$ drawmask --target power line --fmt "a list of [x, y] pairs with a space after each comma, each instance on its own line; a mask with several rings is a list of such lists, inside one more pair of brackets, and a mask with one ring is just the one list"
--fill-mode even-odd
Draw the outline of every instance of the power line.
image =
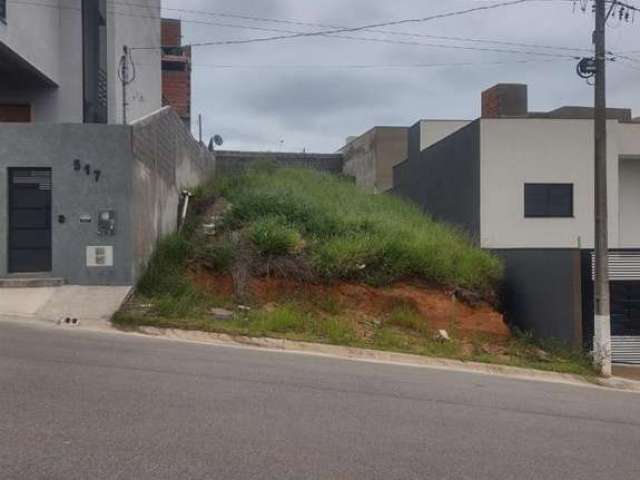
[[[479, 47], [410, 41], [395, 40], [371, 37], [342, 35], [325, 35], [329, 38], [336, 38], [357, 41], [428, 47], [433, 48], [453, 49], [475, 51], [481, 51], [497, 53], [530, 55], [557, 58], [576, 58], [578, 57], [541, 52], [484, 47]], [[192, 23], [233, 28], [255, 30], [282, 33], [287, 33], [281, 38], [290, 38], [315, 34], [320, 32], [302, 32], [271, 28], [194, 20], [188, 20]], [[534, 48], [557, 49], [571, 51], [591, 51], [586, 49], [576, 49], [568, 47], [556, 47], [510, 42], [482, 40], [487, 43], [527, 46]], [[479, 40], [461, 37], [445, 37], [399, 32], [392, 33], [414, 37], [440, 38], [450, 40], [457, 39], [468, 42]], [[108, 11], [112, 14], [138, 18], [162, 18], [159, 16], [152, 16], [114, 11]], [[21, 1], [17, 3], [70, 10], [81, 11], [77, 8], [47, 5], [34, 2]], [[110, 1], [111, 4], [142, 7], [142, 5]], [[138, 47], [131, 50], [154, 50], [161, 47]], [[235, 42], [247, 43], [247, 40], [234, 41]], [[335, 27], [338, 28], [351, 29], [354, 27]], [[229, 41], [215, 43], [228, 44]], [[521, 0], [519, 3], [534, 0]], [[175, 9], [182, 11], [188, 11], [185, 9]], [[201, 12], [214, 15], [210, 12]], [[195, 47], [197, 44], [190, 45]]]
[[[592, 49], [529, 43], [484, 39], [455, 36], [442, 36], [419, 33], [397, 31], [391, 30], [367, 29], [367, 31], [390, 35], [410, 37], [457, 41], [484, 43], [518, 47], [546, 49], [574, 51], [590, 51]], [[351, 28], [345, 26], [302, 21], [286, 19], [280, 19], [247, 15], [243, 15], [208, 11], [179, 8], [162, 7], [164, 10], [184, 13], [227, 18], [232, 18], [260, 22], [335, 29]], [[210, 25], [223, 26], [233, 28], [259, 29], [259, 27], [242, 26], [226, 24], [212, 23]], [[144, 8], [146, 5], [120, 2], [110, 0], [111, 5], [123, 5]], [[209, 24], [197, 20], [185, 19], [181, 19], [182, 22], [189, 23], [200, 23]], [[299, 32], [289, 32], [290, 33], [301, 33]]]
[[[355, 32], [388, 26], [412, 23], [422, 23], [439, 19], [454, 17], [471, 13], [490, 10], [503, 7], [522, 4], [533, 0], [513, 0], [495, 4], [438, 14], [420, 18], [413, 18], [365, 25], [354, 27], [339, 28], [313, 32], [302, 32], [291, 34], [249, 39], [232, 40], [192, 43], [188, 46], [197, 47], [221, 45], [233, 45], [274, 41], [288, 39], [321, 36], [326, 36], [334, 34]], [[161, 46], [151, 46], [149, 47], [136, 47], [136, 49], [141, 50], [155, 49], [162, 48]]]
[[194, 68], [233, 69], [351, 69], [355, 70], [378, 69], [408, 69], [439, 68], [462, 67], [474, 67], [519, 64], [555, 62], [569, 61], [574, 59], [555, 59], [537, 60], [529, 59], [487, 62], [467, 62], [445, 63], [421, 64], [390, 64], [386, 65], [376, 64], [336, 64], [332, 65], [322, 64], [300, 64], [296, 65], [278, 64], [248, 64], [244, 65], [234, 64], [199, 64], [195, 63], [191, 65]]

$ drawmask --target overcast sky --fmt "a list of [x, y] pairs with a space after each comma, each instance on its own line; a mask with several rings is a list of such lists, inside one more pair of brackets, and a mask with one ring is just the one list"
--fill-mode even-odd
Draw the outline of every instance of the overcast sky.
[[[359, 134], [376, 125], [410, 125], [422, 118], [472, 119], [479, 116], [481, 91], [498, 82], [528, 83], [530, 110], [549, 110], [562, 105], [590, 105], [593, 101], [593, 89], [575, 75], [575, 60], [555, 56], [588, 55], [579, 51], [450, 40], [364, 31], [346, 35], [371, 39], [491, 49], [521, 50], [528, 53], [512, 53], [322, 37], [310, 37], [240, 45], [194, 47], [192, 109], [194, 119], [203, 114], [205, 137], [218, 133], [226, 140], [224, 148], [330, 152], [342, 147], [346, 136]], [[244, 39], [271, 36], [279, 33], [265, 30], [310, 31], [322, 29], [314, 26], [243, 19], [223, 14], [342, 26], [354, 26], [421, 17], [495, 3], [478, 0], [163, 0], [164, 16], [183, 19], [183, 43]], [[528, 3], [416, 24], [385, 27], [385, 31], [510, 42], [568, 48], [590, 48], [593, 14], [574, 11], [571, 0], [534, 0]], [[634, 108], [634, 116], [640, 116], [640, 60], [610, 63], [608, 83], [609, 106]], [[610, 22], [608, 48], [615, 52], [639, 50], [633, 54], [640, 59], [640, 14], [633, 25]], [[466, 66], [370, 68], [411, 65], [472, 63]], [[177, 12], [169, 8], [193, 9], [213, 14]], [[639, 6], [640, 0], [629, 0]]]

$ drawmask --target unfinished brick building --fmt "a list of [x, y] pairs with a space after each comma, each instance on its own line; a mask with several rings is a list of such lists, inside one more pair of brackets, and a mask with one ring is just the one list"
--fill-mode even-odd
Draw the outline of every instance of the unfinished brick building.
[[162, 101], [164, 106], [168, 105], [173, 107], [183, 121], [187, 129], [191, 130], [191, 47], [182, 47], [181, 21], [173, 19], [162, 19]]

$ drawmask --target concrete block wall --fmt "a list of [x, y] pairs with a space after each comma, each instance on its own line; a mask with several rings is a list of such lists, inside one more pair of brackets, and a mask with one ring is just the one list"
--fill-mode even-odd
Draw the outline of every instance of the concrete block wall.
[[131, 277], [137, 280], [144, 270], [158, 240], [177, 229], [178, 209], [182, 190], [197, 186], [212, 177], [215, 171], [215, 159], [211, 153], [194, 139], [174, 110], [170, 107], [166, 107], [132, 124], [132, 133], [131, 140], [133, 161], [132, 166], [132, 207], [130, 211], [132, 230], [133, 259]]
[[266, 161], [272, 162], [281, 167], [294, 167], [307, 168], [334, 174], [342, 174], [344, 161], [342, 153], [332, 154], [300, 153], [286, 152], [262, 152], [240, 151], [227, 151], [219, 150], [215, 152], [217, 173], [228, 173], [226, 174], [241, 172], [249, 166], [257, 162]]

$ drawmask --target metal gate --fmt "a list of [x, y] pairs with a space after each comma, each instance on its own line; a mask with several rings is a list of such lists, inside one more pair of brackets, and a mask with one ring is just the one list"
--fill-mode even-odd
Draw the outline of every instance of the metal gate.
[[[610, 284], [612, 361], [615, 363], [640, 364], [640, 251], [610, 251], [609, 256]], [[591, 258], [592, 279], [595, 269], [595, 259], [592, 253]]]
[[9, 173], [9, 260], [9, 273], [51, 272], [52, 255], [51, 248], [51, 169], [45, 168], [10, 168]]

